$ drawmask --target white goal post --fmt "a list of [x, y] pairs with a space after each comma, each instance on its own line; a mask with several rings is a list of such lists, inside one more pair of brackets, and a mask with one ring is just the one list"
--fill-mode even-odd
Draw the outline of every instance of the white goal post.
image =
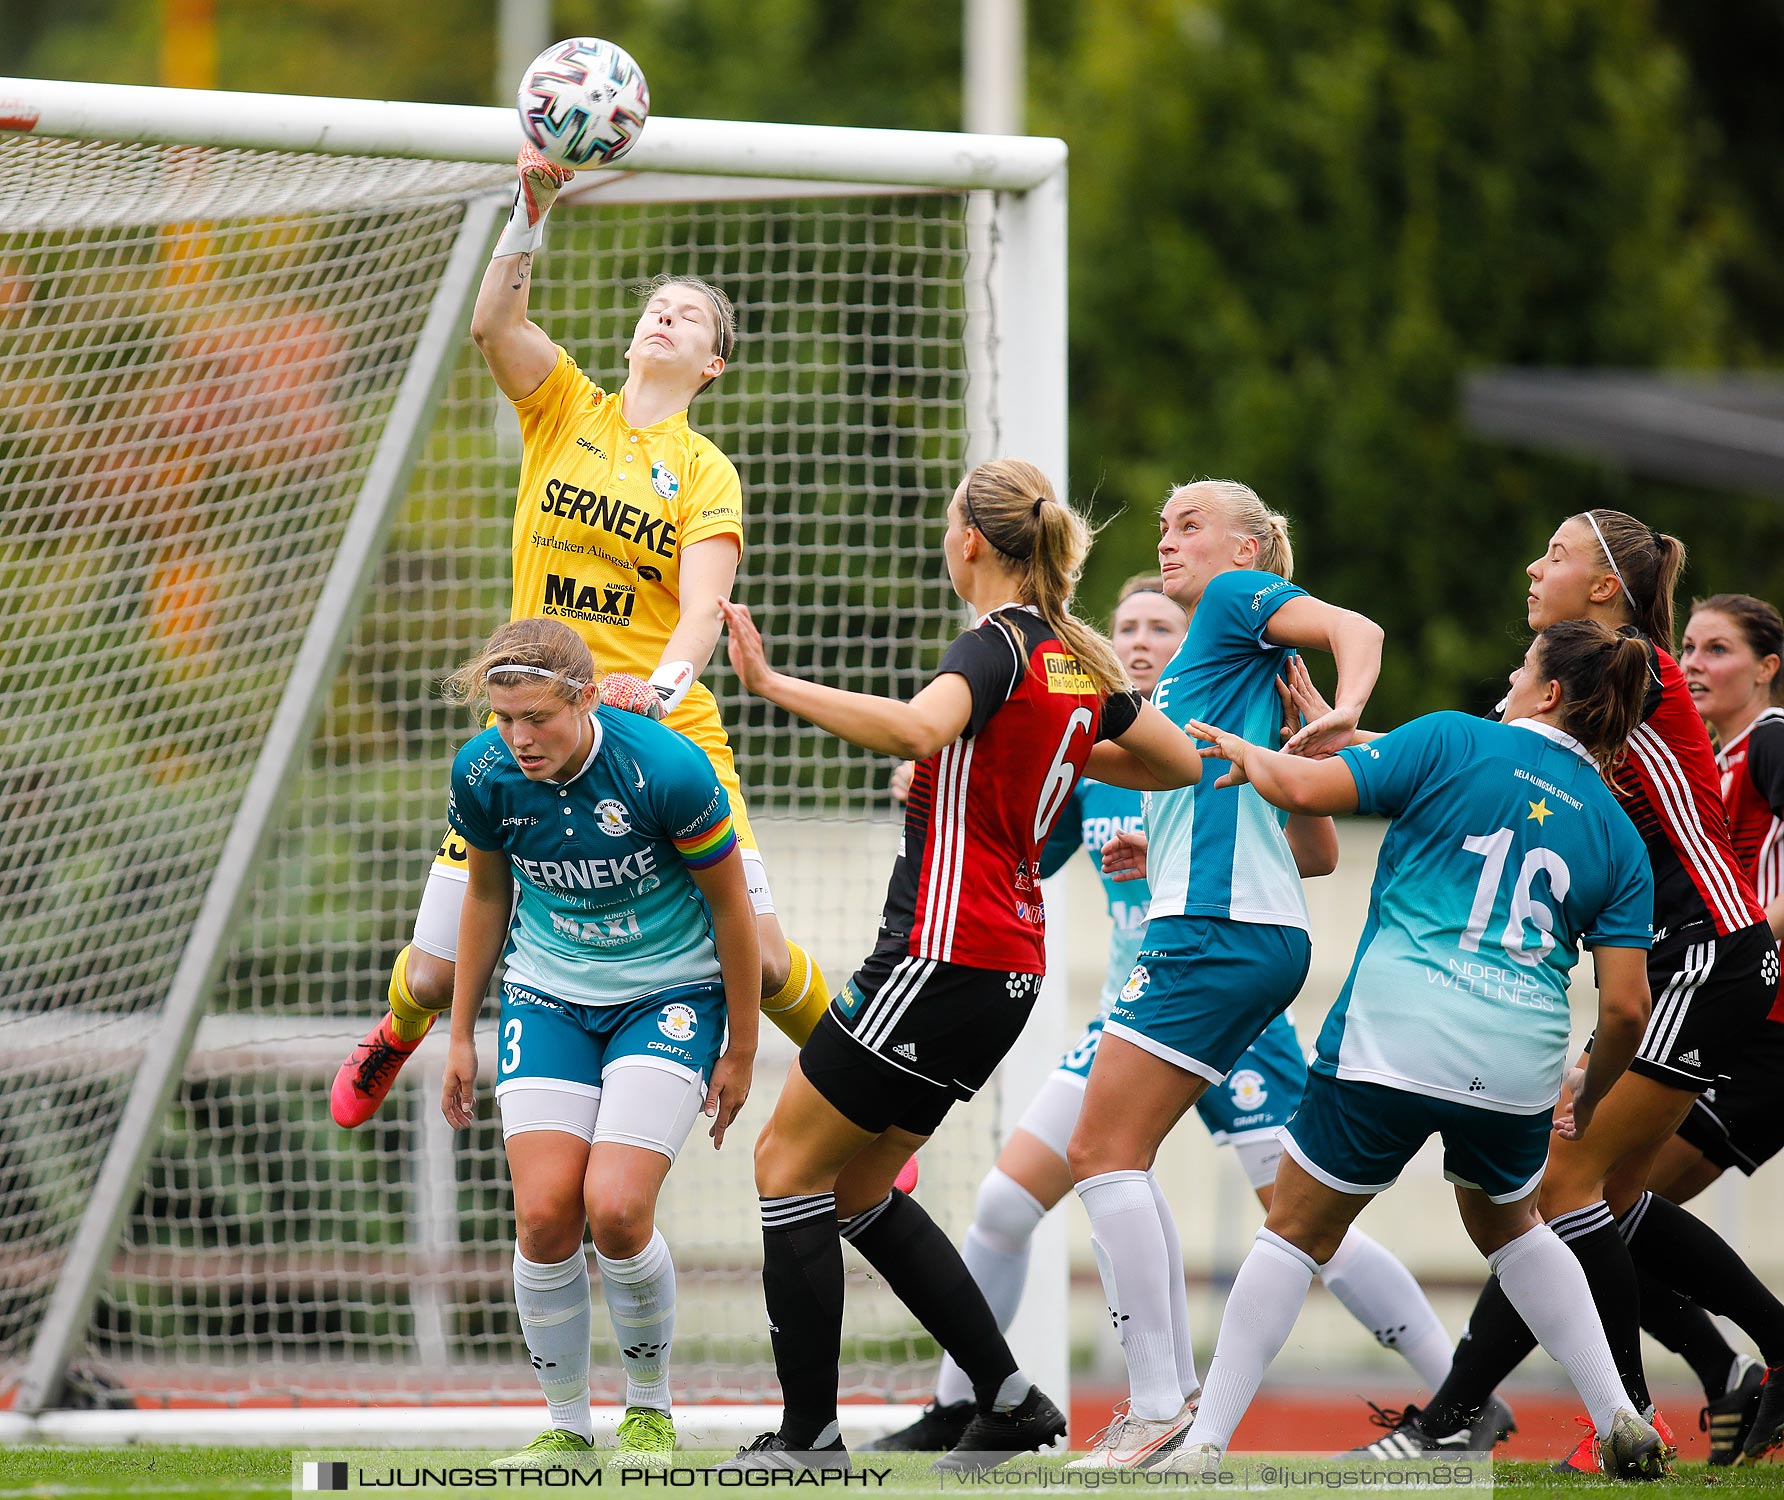
[[[518, 434], [464, 338], [472, 300], [508, 197], [519, 127], [511, 110], [0, 79], [0, 706], [15, 743], [1, 766], [0, 936], [10, 955], [0, 1014], [0, 1402], [29, 1417], [57, 1407], [527, 1401], [530, 1383], [505, 1306], [506, 1204], [495, 1131], [457, 1142], [437, 1117], [437, 1064], [418, 1054], [380, 1122], [349, 1138], [326, 1122], [327, 1077], [376, 1011], [438, 831], [449, 750], [476, 727], [445, 713], [431, 688], [504, 614]], [[580, 174], [552, 212], [534, 313], [595, 377], [616, 381], [632, 283], [659, 269], [689, 269], [730, 287], [741, 309], [740, 357], [692, 416], [743, 471], [749, 536], [740, 588], [802, 670], [887, 691], [911, 691], [960, 620], [934, 550], [946, 494], [965, 465], [1007, 452], [1066, 482], [1065, 146], [1058, 140], [653, 118], [621, 167]], [[712, 673], [788, 928], [840, 983], [869, 944], [896, 831], [882, 764], [748, 702], [720, 663]], [[664, 1230], [687, 1264], [676, 1362], [703, 1401], [771, 1399], [746, 1144], [779, 1087], [767, 1038], [755, 1096], [721, 1161], [688, 1145], [664, 1198]], [[923, 1200], [956, 1237], [995, 1148], [1067, 1042], [1062, 984], [1053, 979], [990, 1096], [950, 1121], [924, 1161]], [[921, 1400], [934, 1369], [920, 1330], [856, 1269], [851, 1274], [845, 1393], [858, 1400]], [[1056, 1217], [1036, 1238], [1030, 1289], [1011, 1339], [1024, 1365], [1063, 1405], [1068, 1372], [1066, 1237]], [[1066, 938], [1056, 882], [1050, 950]]]

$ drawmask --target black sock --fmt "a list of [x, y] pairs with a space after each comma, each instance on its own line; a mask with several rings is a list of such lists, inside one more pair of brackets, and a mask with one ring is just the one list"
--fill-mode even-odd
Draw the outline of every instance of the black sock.
[[1607, 1204], [1602, 1200], [1552, 1219], [1549, 1227], [1564, 1241], [1583, 1267], [1618, 1374], [1638, 1415], [1646, 1412], [1652, 1404], [1646, 1383], [1640, 1345], [1640, 1294], [1636, 1268]]
[[763, 1283], [775, 1363], [783, 1394], [784, 1412], [779, 1434], [796, 1448], [811, 1449], [828, 1445], [837, 1435], [837, 1399], [844, 1292], [844, 1268], [833, 1193], [759, 1198], [764, 1248]]
[[921, 1207], [896, 1189], [886, 1200], [845, 1223], [842, 1233], [971, 1380], [979, 1410], [991, 1411], [1006, 1380], [1019, 1368], [984, 1297], [953, 1244]]
[[1752, 1273], [1742, 1258], [1712, 1229], [1680, 1206], [1646, 1191], [1623, 1217], [1620, 1227], [1635, 1263], [1664, 1285], [1709, 1311], [1726, 1315], [1757, 1342], [1768, 1365], [1784, 1364], [1784, 1306]]
[[1420, 1416], [1420, 1424], [1432, 1437], [1447, 1437], [1472, 1424], [1498, 1386], [1538, 1344], [1494, 1277], [1483, 1288], [1455, 1353], [1450, 1371]]
[[1707, 1400], [1715, 1400], [1726, 1393], [1727, 1380], [1736, 1356], [1709, 1315], [1693, 1303], [1638, 1269], [1641, 1301], [1641, 1326], [1663, 1346], [1686, 1360], [1703, 1387]]

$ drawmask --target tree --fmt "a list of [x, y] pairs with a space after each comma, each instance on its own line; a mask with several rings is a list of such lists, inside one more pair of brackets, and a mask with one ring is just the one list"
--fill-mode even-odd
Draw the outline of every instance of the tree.
[[1535, 459], [1470, 440], [1459, 421], [1459, 379], [1473, 364], [1715, 368], [1742, 339], [1722, 281], [1725, 237], [1696, 190], [1700, 159], [1681, 62], [1643, 7], [1616, 0], [1373, 0], [1341, 7], [1286, 0], [1091, 0], [1037, 92], [1036, 129], [1065, 129], [1072, 156], [1074, 488], [1125, 508], [1099, 544], [1092, 589], [1103, 593], [1146, 558], [1156, 507], [1172, 481], [1204, 473], [1243, 478], [1294, 518], [1303, 579], [1319, 593], [1369, 612], [1387, 627], [1390, 646], [1372, 720], [1491, 700], [1521, 650], [1521, 567], [1563, 517], [1591, 505], [1613, 505], [1680, 532], [1699, 554], [1688, 585], [1779, 591], [1784, 510], [1718, 496], [1722, 536], [1706, 534], [1703, 498], [1630, 482], [1592, 467]]

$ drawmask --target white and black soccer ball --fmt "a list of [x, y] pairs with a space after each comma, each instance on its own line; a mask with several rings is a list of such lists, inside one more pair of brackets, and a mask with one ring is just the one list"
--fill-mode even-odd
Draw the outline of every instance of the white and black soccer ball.
[[572, 169], [612, 164], [625, 154], [641, 135], [649, 113], [649, 90], [642, 70], [624, 50], [603, 39], [580, 37], [558, 42], [541, 53], [527, 68], [518, 91], [517, 103], [523, 135], [551, 162]]

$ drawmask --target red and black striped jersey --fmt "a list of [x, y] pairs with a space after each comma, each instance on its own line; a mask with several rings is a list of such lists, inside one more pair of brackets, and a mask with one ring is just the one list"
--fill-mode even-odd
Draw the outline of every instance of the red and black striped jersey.
[[910, 956], [976, 967], [1040, 974], [1044, 972], [1044, 909], [1039, 886], [1040, 854], [1097, 741], [1125, 734], [1139, 714], [1139, 697], [1129, 692], [1102, 699], [1093, 680], [1034, 609], [1008, 605], [991, 613], [950, 645], [936, 674], [964, 677], [972, 694], [971, 720], [959, 738], [918, 764], [909, 791], [899, 853], [890, 879], [873, 963]]
[[1612, 784], [1646, 845], [1655, 875], [1655, 936], [1699, 922], [1712, 922], [1717, 935], [1729, 934], [1765, 920], [1752, 885], [1731, 844], [1714, 756], [1705, 725], [1690, 696], [1679, 665], [1668, 652], [1649, 643], [1657, 681]]
[[[1784, 781], [1784, 709], [1767, 708], [1743, 731], [1717, 750], [1716, 763], [1721, 775], [1721, 791], [1728, 817], [1732, 847], [1741, 867], [1750, 877], [1762, 907], [1784, 893]], [[1781, 979], [1779, 994], [1768, 1016], [1773, 1021], [1784, 1021], [1784, 983]]]

